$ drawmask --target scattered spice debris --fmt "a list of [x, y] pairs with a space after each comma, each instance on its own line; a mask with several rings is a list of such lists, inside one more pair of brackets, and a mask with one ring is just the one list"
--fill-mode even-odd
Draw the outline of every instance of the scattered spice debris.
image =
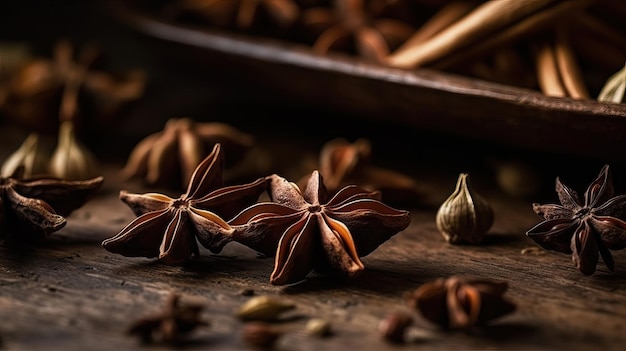
[[181, 296], [173, 292], [167, 299], [164, 310], [162, 312], [140, 318], [131, 324], [127, 331], [128, 335], [134, 335], [139, 336], [144, 343], [159, 342], [171, 344], [180, 344], [188, 334], [199, 327], [208, 326], [208, 322], [201, 319], [201, 315], [205, 306], [200, 304], [180, 304]]

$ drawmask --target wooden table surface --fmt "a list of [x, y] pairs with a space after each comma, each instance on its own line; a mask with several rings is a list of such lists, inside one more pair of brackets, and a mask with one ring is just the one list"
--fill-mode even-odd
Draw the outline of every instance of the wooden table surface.
[[[423, 206], [411, 207], [411, 225], [362, 260], [367, 267], [361, 275], [350, 281], [339, 281], [315, 275], [300, 284], [279, 287], [268, 284], [273, 262], [236, 243], [228, 245], [218, 256], [204, 250], [200, 259], [184, 267], [169, 267], [144, 258], [128, 258], [107, 252], [99, 243], [116, 233], [135, 216], [117, 197], [120, 189], [143, 190], [137, 183], [124, 183], [117, 175], [118, 163], [105, 166], [105, 183], [97, 197], [71, 215], [65, 228], [54, 234], [44, 245], [16, 250], [0, 246], [0, 334], [3, 350], [157, 350], [171, 347], [154, 345], [147, 348], [124, 333], [130, 323], [140, 316], [160, 311], [168, 294], [175, 291], [182, 295], [183, 302], [200, 302], [207, 305], [203, 316], [211, 325], [191, 334], [185, 349], [249, 350], [241, 338], [242, 325], [233, 312], [249, 298], [241, 292], [251, 288], [255, 295], [271, 295], [297, 304], [294, 318], [278, 325], [285, 333], [276, 346], [276, 350], [343, 350], [347, 349], [374, 350], [418, 349], [423, 350], [557, 350], [620, 349], [626, 341], [626, 251], [615, 252], [616, 271], [612, 274], [601, 263], [595, 276], [585, 277], [574, 268], [569, 256], [557, 253], [521, 254], [521, 250], [534, 245], [523, 233], [538, 221], [527, 201], [513, 199], [496, 192], [485, 195], [494, 208], [496, 219], [486, 242], [478, 246], [457, 246], [446, 243], [437, 231], [434, 220], [436, 207], [453, 189], [456, 174], [425, 173], [418, 176], [425, 189]], [[475, 332], [442, 332], [414, 313], [415, 329], [421, 336], [417, 341], [401, 346], [389, 344], [381, 338], [377, 328], [380, 321], [393, 310], [409, 311], [402, 296], [434, 278], [463, 275], [508, 281], [510, 286], [506, 296], [518, 305], [517, 311], [494, 322], [489, 328]], [[314, 317], [327, 319], [333, 324], [334, 336], [322, 339], [309, 337], [302, 331], [306, 320]]]

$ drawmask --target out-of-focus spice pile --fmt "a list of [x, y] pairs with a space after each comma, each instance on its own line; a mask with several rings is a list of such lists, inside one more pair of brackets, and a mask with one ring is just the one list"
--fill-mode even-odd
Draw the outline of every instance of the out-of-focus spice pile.
[[619, 71], [626, 61], [626, 32], [620, 21], [626, 14], [626, 4], [618, 1], [602, 0], [574, 0], [566, 1], [544, 0], [503, 0], [499, 1], [467, 0], [442, 1], [438, 0], [285, 0], [279, 1], [249, 0], [225, 1], [197, 0], [167, 0], [149, 3], [139, 0], [140, 5], [168, 20], [258, 36], [278, 38], [308, 45], [317, 53], [340, 52], [356, 55], [387, 66], [408, 69], [426, 67], [509, 85], [538, 90], [549, 96], [596, 99], [609, 77]]

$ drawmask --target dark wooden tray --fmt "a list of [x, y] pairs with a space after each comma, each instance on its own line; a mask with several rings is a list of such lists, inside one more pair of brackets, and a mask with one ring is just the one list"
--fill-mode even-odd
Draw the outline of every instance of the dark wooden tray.
[[498, 84], [427, 69], [407, 70], [386, 67], [342, 54], [322, 56], [314, 54], [307, 46], [176, 23], [172, 23], [118, 2], [114, 9], [115, 14], [137, 31], [170, 45], [177, 45], [177, 55], [194, 55], [200, 68], [226, 70], [242, 84], [254, 84], [264, 91], [272, 91], [287, 99], [330, 109], [361, 115], [365, 118], [382, 119], [398, 122], [412, 128], [435, 131], [528, 149], [626, 162], [626, 156], [620, 151], [626, 147], [626, 105], [602, 103], [592, 100], [547, 97], [536, 91]]

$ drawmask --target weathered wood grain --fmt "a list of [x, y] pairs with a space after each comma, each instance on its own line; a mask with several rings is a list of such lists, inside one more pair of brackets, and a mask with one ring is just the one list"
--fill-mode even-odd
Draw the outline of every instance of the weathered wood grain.
[[[249, 298], [240, 293], [251, 288], [257, 294], [277, 295], [298, 304], [293, 316], [279, 325], [286, 332], [275, 348], [279, 350], [342, 350], [348, 348], [367, 350], [421, 349], [425, 350], [482, 349], [584, 350], [590, 349], [620, 350], [626, 340], [626, 252], [616, 252], [617, 271], [611, 274], [602, 265], [594, 276], [585, 277], [574, 268], [568, 255], [549, 253], [522, 256], [521, 249], [534, 245], [523, 233], [538, 220], [527, 203], [496, 196], [484, 196], [494, 205], [496, 220], [486, 243], [480, 246], [454, 246], [445, 242], [435, 227], [433, 206], [412, 210], [412, 225], [363, 259], [367, 269], [352, 281], [342, 281], [314, 275], [302, 283], [278, 288], [268, 283], [273, 262], [237, 244], [229, 244], [221, 254], [213, 255], [204, 250], [200, 259], [181, 268], [165, 266], [148, 259], [123, 257], [109, 253], [99, 246], [102, 240], [117, 233], [134, 215], [117, 198], [118, 189], [135, 186], [116, 179], [114, 168], [109, 167], [104, 187], [98, 197], [70, 216], [68, 226], [52, 236], [45, 245], [18, 250], [0, 247], [0, 335], [6, 350], [138, 350], [144, 348], [138, 341], [123, 334], [131, 321], [140, 316], [160, 310], [167, 295], [174, 290], [181, 293], [184, 301], [197, 301], [207, 304], [204, 316], [212, 325], [192, 334], [184, 349], [240, 350], [249, 348], [241, 341], [241, 323], [232, 312]], [[497, 321], [490, 328], [470, 333], [443, 333], [415, 314], [415, 327], [428, 334], [418, 341], [404, 346], [390, 345], [381, 339], [377, 330], [379, 321], [393, 310], [407, 310], [402, 296], [427, 281], [451, 275], [468, 275], [509, 281], [510, 287], [506, 295], [518, 305], [518, 311]], [[302, 330], [309, 317], [326, 318], [334, 324], [335, 336], [323, 339], [310, 338]], [[430, 178], [426, 175], [420, 178], [428, 184], [433, 205], [444, 199], [454, 183], [454, 177]], [[147, 349], [169, 349], [158, 345]]]

